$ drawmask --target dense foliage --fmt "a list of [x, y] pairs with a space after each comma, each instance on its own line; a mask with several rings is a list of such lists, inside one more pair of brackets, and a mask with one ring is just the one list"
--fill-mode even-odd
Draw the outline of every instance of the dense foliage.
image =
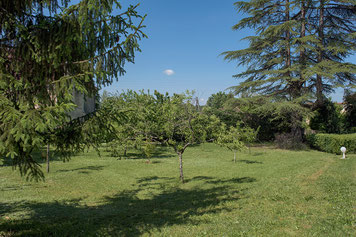
[[346, 131], [351, 132], [356, 132], [356, 92], [346, 91], [344, 98], [345, 114], [345, 127]]
[[[107, 137], [109, 149], [114, 155], [125, 156], [127, 149], [131, 147], [142, 150], [143, 154], [148, 158], [152, 155], [156, 144], [172, 146], [179, 158], [180, 166], [180, 179], [184, 183], [182, 156], [188, 146], [201, 143], [215, 138], [223, 126], [218, 118], [213, 115], [209, 116], [201, 112], [194, 103], [193, 97], [191, 93], [170, 95], [166, 94], [162, 94], [156, 91], [152, 94], [142, 91], [138, 93], [133, 91], [129, 91], [108, 97], [103, 100], [103, 106], [110, 106], [113, 111], [117, 111], [119, 119], [114, 118], [110, 122], [115, 129], [114, 136]], [[124, 112], [126, 116], [120, 116]]]
[[334, 87], [345, 86], [352, 86], [356, 83], [355, 74], [356, 68], [355, 64], [344, 61], [348, 56], [353, 54], [356, 48], [355, 37], [356, 8], [353, 0], [341, 1], [330, 1], [320, 0], [316, 1], [304, 0], [293, 1], [287, 0], [279, 1], [253, 0], [249, 1], [239, 1], [234, 4], [240, 13], [245, 15], [232, 29], [238, 30], [251, 27], [257, 35], [245, 37], [249, 41], [249, 45], [246, 49], [224, 52], [225, 59], [238, 61], [238, 65], [247, 66], [246, 70], [234, 76], [245, 80], [239, 85], [232, 88], [236, 94], [247, 93], [253, 94], [258, 93], [276, 96], [291, 100], [311, 93], [315, 95], [318, 103], [322, 103], [323, 95], [333, 90]]
[[125, 62], [133, 62], [135, 53], [139, 48], [138, 41], [145, 36], [142, 32], [142, 23], [144, 18], [137, 13], [136, 6], [130, 6], [125, 11], [117, 0], [83, 0], [72, 3], [68, 0], [1, 0], [0, 5], [0, 139], [0, 156], [11, 156], [15, 166], [19, 167], [22, 174], [28, 173], [34, 177], [40, 177], [41, 173], [37, 164], [32, 157], [32, 153], [42, 147], [47, 143], [52, 143], [59, 153], [66, 154], [82, 150], [84, 144], [97, 143], [97, 138], [107, 131], [105, 124], [101, 117], [108, 117], [97, 114], [71, 121], [68, 115], [75, 107], [73, 100], [74, 90], [93, 98], [103, 85], [110, 85], [116, 77], [125, 73], [124, 66]]
[[356, 133], [352, 134], [341, 134], [343, 135], [335, 134], [311, 134], [307, 136], [308, 143], [314, 148], [318, 149], [319, 150], [331, 153], [340, 154], [341, 154], [340, 148], [343, 146], [347, 148], [347, 153], [356, 153]]
[[246, 143], [249, 144], [255, 141], [257, 136], [258, 130], [257, 131], [245, 125], [240, 122], [238, 122], [235, 126], [231, 126], [227, 129], [221, 129], [219, 134], [215, 142], [219, 145], [228, 149], [234, 152], [234, 162], [236, 162], [236, 152], [242, 150], [246, 148]]
[[310, 120], [310, 128], [319, 132], [326, 133], [341, 133], [343, 130], [343, 120], [341, 111], [342, 107], [337, 107], [337, 105], [329, 99], [324, 98], [324, 102], [318, 105], [313, 112], [314, 112], [314, 114]]

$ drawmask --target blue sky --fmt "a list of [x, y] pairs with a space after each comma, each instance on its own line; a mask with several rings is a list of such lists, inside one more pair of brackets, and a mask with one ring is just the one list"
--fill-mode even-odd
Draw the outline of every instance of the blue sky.
[[[122, 1], [124, 5], [140, 3], [138, 10], [142, 15], [148, 14], [144, 24], [148, 27], [144, 30], [149, 39], [143, 39], [140, 43], [142, 52], [136, 53], [135, 64], [125, 64], [126, 74], [111, 85], [103, 89], [109, 92], [115, 92], [130, 89], [135, 90], [148, 89], [152, 91], [156, 89], [161, 92], [180, 93], [188, 89], [196, 91], [196, 95], [201, 99], [203, 105], [211, 94], [224, 90], [239, 83], [240, 81], [232, 77], [243, 69], [237, 68], [235, 62], [224, 61], [222, 56], [218, 56], [224, 51], [240, 49], [247, 47], [247, 42], [240, 40], [244, 37], [254, 33], [250, 30], [234, 31], [230, 28], [241, 19], [233, 5], [237, 0], [127, 0]], [[333, 100], [342, 101], [342, 93], [341, 89], [337, 94], [333, 96]]]

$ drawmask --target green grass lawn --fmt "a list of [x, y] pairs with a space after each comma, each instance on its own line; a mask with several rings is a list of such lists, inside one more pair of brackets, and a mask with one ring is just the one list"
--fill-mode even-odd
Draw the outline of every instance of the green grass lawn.
[[179, 168], [177, 156], [169, 149], [162, 149], [149, 163], [132, 154], [130, 159], [118, 160], [104, 153], [99, 158], [95, 152], [84, 153], [75, 157], [69, 162], [51, 161], [51, 171], [46, 177], [46, 182], [28, 182], [19, 176], [18, 172], [0, 162], [0, 236], [32, 235], [37, 236], [205, 236], [356, 236], [356, 154], [349, 155], [347, 160], [339, 160], [340, 156], [314, 151], [290, 151], [274, 149], [270, 147], [253, 147], [250, 155], [248, 152], [238, 153], [238, 162], [233, 163], [233, 153], [213, 144], [189, 147], [183, 157], [184, 163], [184, 173], [187, 183], [183, 184], [179, 182]]

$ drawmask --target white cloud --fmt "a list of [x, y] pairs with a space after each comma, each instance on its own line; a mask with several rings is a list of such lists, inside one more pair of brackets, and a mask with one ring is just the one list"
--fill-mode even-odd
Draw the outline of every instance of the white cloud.
[[168, 76], [170, 76], [176, 73], [174, 71], [170, 69], [167, 69], [162, 72]]

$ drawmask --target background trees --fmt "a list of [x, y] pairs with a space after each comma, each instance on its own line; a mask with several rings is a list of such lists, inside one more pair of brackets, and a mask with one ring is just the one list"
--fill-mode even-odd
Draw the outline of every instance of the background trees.
[[347, 90], [344, 97], [345, 115], [345, 128], [350, 132], [356, 132], [356, 92], [348, 91]]
[[[142, 32], [144, 18], [137, 13], [136, 6], [132, 6], [113, 15], [113, 9], [121, 9], [120, 2], [113, 0], [100, 1], [96, 0], [85, 0], [72, 4], [67, 0], [58, 1], [54, 0], [5, 0], [0, 2], [0, 134], [0, 154], [12, 157], [15, 165], [20, 168], [22, 175], [28, 172], [34, 177], [39, 177], [41, 173], [31, 153], [50, 141], [61, 154], [69, 154], [69, 151], [77, 151], [83, 148], [83, 143], [92, 142], [102, 134], [103, 130], [97, 129], [94, 135], [89, 135], [98, 124], [105, 125], [97, 116], [84, 118], [69, 122], [68, 112], [76, 106], [72, 103], [74, 89], [89, 96], [96, 95], [101, 86], [111, 84], [115, 78], [125, 72], [124, 67], [125, 62], [133, 62], [135, 51], [139, 50], [138, 41], [145, 36]], [[84, 120], [91, 125], [83, 125]]]
[[[108, 97], [103, 101], [103, 105], [107, 107], [109, 103], [113, 111], [117, 111], [120, 119], [112, 119], [111, 123], [115, 129], [114, 136], [108, 137], [109, 145], [114, 153], [120, 154], [120, 148], [125, 154], [125, 150], [130, 146], [140, 149], [148, 159], [153, 152], [155, 145], [167, 145], [173, 148], [179, 159], [180, 180], [184, 183], [183, 164], [183, 154], [188, 147], [192, 145], [201, 143], [215, 138], [223, 126], [215, 115], [208, 115], [201, 112], [194, 103], [193, 95], [191, 93], [170, 95], [166, 94], [162, 94], [156, 91], [152, 94], [142, 91], [138, 93], [133, 91], [128, 91], [123, 93]], [[124, 110], [125, 117], [120, 116]]]

